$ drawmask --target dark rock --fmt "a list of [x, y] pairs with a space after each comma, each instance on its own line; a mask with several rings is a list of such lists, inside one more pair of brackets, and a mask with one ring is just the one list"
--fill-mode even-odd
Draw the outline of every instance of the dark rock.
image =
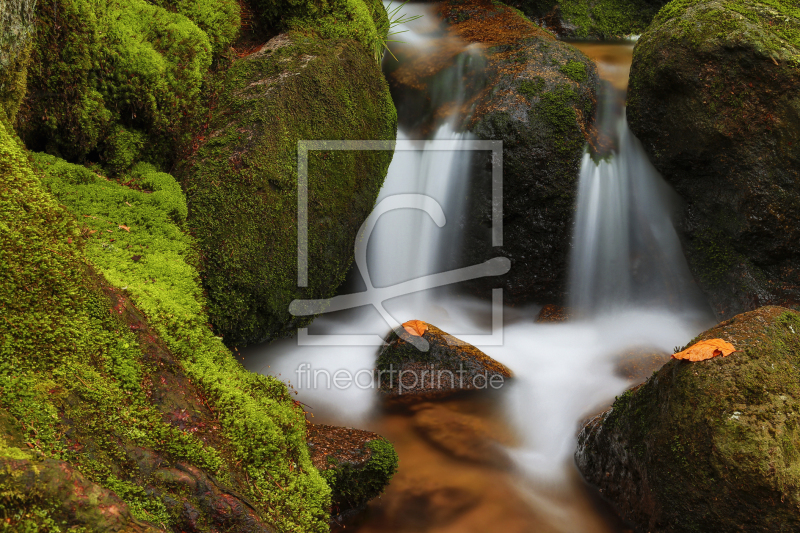
[[695, 2], [674, 2], [662, 10], [636, 45], [630, 79], [628, 121], [656, 167], [687, 203], [679, 229], [692, 270], [720, 319], [767, 304], [793, 305], [800, 301], [800, 173], [800, 17], [795, 2], [780, 0], [768, 3], [745, 0], [710, 0]]
[[[474, 100], [465, 128], [482, 140], [503, 140], [502, 198], [503, 202], [502, 246], [492, 247], [492, 183], [491, 160], [474, 158], [471, 196], [468, 200], [469, 217], [465, 220], [465, 259], [467, 264], [479, 263], [499, 254], [511, 260], [511, 271], [500, 278], [506, 301], [556, 303], [563, 300], [566, 283], [567, 263], [580, 162], [595, 111], [598, 76], [595, 64], [582, 53], [529, 21], [516, 10], [484, 0], [445, 3], [442, 8], [443, 17], [451, 22], [452, 31], [467, 41], [480, 43], [486, 47], [489, 73], [485, 88]], [[472, 283], [473, 287], [486, 289], [498, 285], [498, 278], [482, 278]]]
[[368, 431], [342, 427], [309, 423], [308, 428], [307, 441], [313, 464], [320, 472], [332, 489], [331, 500], [331, 526], [340, 526], [346, 523], [366, 507], [368, 501], [379, 496], [397, 471], [398, 458], [393, 446], [379, 435]]
[[308, 161], [308, 288], [298, 288], [297, 227], [297, 174], [298, 140], [395, 140], [396, 114], [385, 80], [373, 56], [358, 43], [343, 39], [322, 41], [294, 34], [277, 36], [257, 52], [234, 63], [220, 81], [223, 90], [206, 139], [181, 172], [189, 207], [189, 223], [202, 251], [202, 276], [208, 295], [210, 320], [227, 344], [237, 346], [288, 335], [314, 317], [292, 317], [287, 308], [295, 298], [326, 298], [332, 296], [353, 261], [353, 245], [358, 229], [372, 209], [392, 157], [392, 151], [310, 151]]
[[543, 306], [536, 318], [535, 322], [540, 323], [557, 323], [566, 321], [572, 317], [572, 312], [569, 308], [552, 304], [548, 304]]
[[[392, 331], [384, 341], [388, 344], [383, 347], [378, 357], [376, 368], [380, 390], [387, 399], [400, 400], [404, 395], [412, 399], [442, 396], [463, 390], [486, 389], [499, 389], [512, 375], [511, 371], [473, 346], [464, 342], [427, 323], [427, 329], [421, 337], [414, 337], [402, 330], [401, 336]], [[422, 351], [415, 345], [419, 345], [419, 339], [424, 339], [428, 351]]]
[[575, 460], [581, 472], [622, 514], [642, 531], [657, 532], [713, 531], [718, 532], [800, 531], [800, 455], [797, 448], [800, 417], [800, 313], [779, 307], [765, 307], [737, 316], [701, 334], [695, 341], [718, 338], [731, 342], [738, 350], [727, 357], [718, 357], [699, 362], [672, 360], [643, 384], [619, 396], [609, 410], [591, 420], [580, 433]]

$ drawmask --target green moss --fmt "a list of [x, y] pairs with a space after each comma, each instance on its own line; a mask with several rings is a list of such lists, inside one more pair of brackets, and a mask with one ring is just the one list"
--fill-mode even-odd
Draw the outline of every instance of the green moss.
[[563, 21], [576, 28], [568, 30], [569, 36], [575, 38], [592, 38], [609, 39], [632, 35], [641, 34], [647, 27], [660, 8], [668, 1], [666, 0], [521, 0], [515, 3], [529, 16], [544, 17], [552, 13], [557, 5]]
[[[135, 155], [132, 144], [144, 148], [144, 155], [152, 161], [164, 165], [169, 164], [178, 144], [189, 139], [188, 124], [201, 108], [201, 83], [211, 62], [211, 45], [206, 34], [184, 16], [147, 3], [143, 0], [70, 0], [66, 1], [42, 0], [38, 7], [38, 26], [28, 78], [28, 94], [18, 119], [18, 128], [27, 146], [76, 161], [83, 161], [96, 154], [116, 170], [120, 164], [132, 161]], [[146, 134], [146, 143], [132, 138]]]
[[332, 490], [332, 505], [343, 509], [350, 508], [360, 508], [370, 500], [381, 494], [398, 468], [398, 457], [391, 443], [383, 439], [370, 440], [366, 445], [370, 453], [370, 459], [362, 466], [356, 467], [349, 463], [337, 463], [322, 473]]
[[573, 81], [577, 83], [584, 83], [587, 79], [587, 75], [586, 68], [583, 62], [579, 61], [570, 60], [567, 64], [561, 67], [560, 71]]
[[[35, 154], [35, 160], [47, 187], [79, 218], [86, 236], [86, 255], [111, 283], [126, 289], [172, 353], [180, 358], [188, 375], [199, 385], [219, 416], [223, 432], [229, 440], [232, 460], [241, 462], [250, 482], [247, 497], [260, 505], [271, 521], [284, 530], [318, 531], [326, 526], [329, 489], [311, 464], [305, 444], [305, 419], [302, 410], [291, 401], [285, 386], [274, 378], [256, 375], [245, 371], [207, 327], [203, 297], [196, 270], [190, 265], [194, 260], [193, 240], [179, 229], [186, 216], [186, 205], [176, 180], [148, 165], [137, 165], [127, 178], [130, 184], [143, 190], [135, 190], [103, 178], [84, 168], [44, 154]], [[205, 457], [203, 450], [196, 450], [180, 435], [153, 436], [153, 430], [134, 426], [127, 436], [149, 442], [163, 440], [162, 449], [224, 474], [224, 464]], [[136, 368], [123, 367], [114, 370], [122, 388], [137, 383]], [[109, 360], [117, 361], [114, 351], [110, 351]], [[123, 345], [116, 348], [124, 351], [130, 347]], [[96, 388], [94, 381], [86, 382], [92, 388]]]
[[105, 480], [104, 485], [115, 493], [127, 503], [133, 516], [137, 519], [154, 523], [166, 529], [171, 525], [173, 521], [172, 517], [168, 513], [166, 507], [160, 499], [149, 494], [141, 487], [132, 483], [123, 481], [111, 475]]
[[544, 93], [535, 109], [536, 115], [547, 123], [549, 127], [549, 134], [558, 152], [563, 155], [569, 155], [582, 147], [585, 141], [578, 125], [577, 115], [574, 107], [578, 99], [577, 94], [568, 85], [561, 85], [550, 91]]
[[519, 84], [518, 91], [521, 94], [527, 97], [529, 100], [540, 95], [545, 86], [545, 82], [543, 78], [538, 77], [533, 80], [524, 80]]
[[184, 16], [193, 22], [208, 35], [214, 56], [217, 56], [227, 49], [235, 40], [239, 32], [241, 21], [241, 11], [240, 4], [235, 0], [148, 0], [153, 4]]
[[298, 140], [395, 139], [397, 117], [386, 82], [373, 59], [358, 44], [348, 40], [318, 40], [291, 33], [292, 44], [236, 62], [218, 82], [223, 89], [210, 129], [214, 133], [180, 171], [190, 208], [189, 226], [198, 240], [203, 262], [203, 281], [209, 297], [209, 314], [216, 330], [229, 345], [240, 345], [287, 335], [312, 318], [291, 316], [287, 309], [295, 298], [324, 298], [332, 296], [352, 262], [354, 236], [374, 205], [393, 153], [389, 151], [311, 151], [308, 158], [309, 253], [308, 288], [297, 288], [297, 160]]

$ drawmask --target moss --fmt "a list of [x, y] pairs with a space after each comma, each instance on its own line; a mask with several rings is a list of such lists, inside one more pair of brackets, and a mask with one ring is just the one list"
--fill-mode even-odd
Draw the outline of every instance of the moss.
[[610, 39], [631, 35], [642, 34], [659, 10], [669, 0], [518, 0], [511, 4], [519, 6], [526, 15], [538, 18], [547, 18], [558, 10], [562, 21], [562, 30], [569, 37], [583, 39], [589, 38]]
[[218, 56], [228, 48], [235, 40], [239, 32], [241, 24], [241, 10], [239, 2], [235, 0], [148, 0], [153, 4], [164, 8], [169, 11], [181, 14], [193, 22], [203, 31], [207, 34], [214, 56]]
[[545, 86], [545, 82], [543, 78], [538, 77], [534, 80], [523, 80], [520, 84], [518, 88], [518, 92], [523, 95], [527, 97], [529, 100], [540, 95]]
[[383, 439], [370, 440], [366, 445], [370, 454], [368, 461], [362, 465], [357, 467], [347, 463], [337, 463], [322, 473], [332, 490], [332, 504], [336, 507], [344, 509], [361, 507], [381, 493], [398, 469], [398, 456], [391, 443]]
[[38, 4], [38, 26], [28, 78], [28, 93], [18, 119], [18, 128], [27, 146], [75, 161], [84, 161], [95, 154], [113, 166], [131, 160], [130, 143], [133, 132], [143, 132], [147, 137], [145, 156], [152, 161], [166, 166], [174, 155], [177, 145], [188, 139], [188, 123], [201, 107], [201, 83], [211, 61], [211, 46], [207, 35], [184, 16], [147, 3], [143, 0], [74, 0], [64, 1], [44, 0]]
[[568, 78], [577, 83], [582, 83], [586, 81], [587, 75], [585, 64], [579, 61], [570, 60], [567, 64], [560, 68], [560, 71], [565, 74]]
[[351, 264], [355, 234], [372, 208], [391, 160], [391, 151], [312, 151], [309, 155], [309, 236], [308, 289], [297, 288], [297, 141], [304, 139], [395, 139], [397, 117], [386, 82], [373, 59], [358, 44], [347, 40], [318, 40], [291, 33], [291, 43], [264, 54], [255, 54], [234, 64], [219, 82], [224, 89], [209, 130], [213, 132], [180, 173], [190, 207], [189, 226], [198, 240], [203, 262], [203, 281], [209, 297], [209, 314], [216, 331], [232, 346], [284, 336], [312, 319], [291, 316], [287, 310], [294, 298], [330, 298]]

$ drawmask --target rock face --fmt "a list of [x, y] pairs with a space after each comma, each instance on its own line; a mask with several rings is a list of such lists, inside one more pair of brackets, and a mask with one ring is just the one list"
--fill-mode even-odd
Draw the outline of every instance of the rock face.
[[797, 531], [800, 527], [800, 455], [798, 451], [800, 403], [800, 313], [779, 307], [765, 307], [737, 316], [701, 334], [695, 341], [717, 338], [730, 342], [739, 350], [726, 358], [719, 357], [696, 363], [672, 360], [645, 383], [619, 397], [608, 411], [588, 422], [579, 436], [576, 462], [587, 481], [597, 486], [625, 517], [643, 531], [658, 532], [702, 531]]
[[326, 480], [331, 488], [331, 523], [340, 525], [365, 508], [368, 501], [380, 495], [398, 469], [398, 458], [393, 446], [379, 435], [363, 430], [326, 425], [309, 424], [307, 440], [312, 462]]
[[[475, 98], [466, 128], [482, 140], [503, 140], [503, 247], [492, 247], [492, 189], [491, 164], [480, 158], [474, 168], [465, 245], [466, 264], [478, 263], [499, 254], [511, 260], [511, 271], [501, 278], [506, 301], [555, 303], [563, 299], [580, 160], [595, 110], [598, 76], [595, 64], [574, 47], [559, 41], [513, 9], [481, 0], [444, 3], [441, 9], [453, 32], [469, 42], [481, 43], [488, 57], [486, 88]], [[496, 280], [484, 278], [474, 286], [497, 286]]]
[[298, 200], [297, 166], [298, 140], [394, 140], [396, 133], [396, 114], [386, 83], [374, 58], [360, 43], [345, 39], [324, 41], [298, 35], [282, 34], [248, 57], [233, 64], [221, 82], [223, 90], [205, 141], [180, 172], [189, 205], [189, 226], [200, 244], [204, 285], [209, 297], [209, 315], [216, 330], [229, 345], [242, 345], [282, 336], [311, 321], [309, 317], [292, 317], [287, 309], [294, 298], [325, 298], [331, 296], [352, 263], [355, 234], [373, 206], [392, 157], [392, 151], [310, 151], [308, 161], [308, 287], [298, 289], [297, 226]]
[[635, 48], [628, 99], [628, 119], [631, 128], [643, 144], [655, 166], [687, 202], [680, 229], [691, 268], [721, 319], [769, 303], [787, 304], [800, 302], [800, 177], [800, 12], [793, 1], [710, 0], [706, 1], [673, 1], [658, 14]]
[[593, 39], [608, 40], [642, 33], [662, 6], [670, 0], [514, 0], [508, 4], [520, 8], [527, 16], [540, 20], [561, 37], [567, 39]]
[[440, 396], [463, 390], [486, 389], [500, 389], [506, 380], [512, 377], [511, 371], [473, 346], [463, 342], [432, 325], [427, 323], [427, 329], [421, 337], [428, 343], [428, 351], [421, 351], [412, 344], [410, 336], [403, 331], [402, 338], [392, 331], [385, 340], [387, 345], [383, 347], [378, 357], [376, 367], [380, 391], [388, 397], [395, 399], [404, 395], [411, 396]]
[[4, 3], [0, 15], [0, 119], [13, 124], [21, 100], [25, 93], [27, 69], [30, 53], [30, 45], [34, 24], [34, 10], [36, 2], [32, 0], [21, 0], [9, 3]]

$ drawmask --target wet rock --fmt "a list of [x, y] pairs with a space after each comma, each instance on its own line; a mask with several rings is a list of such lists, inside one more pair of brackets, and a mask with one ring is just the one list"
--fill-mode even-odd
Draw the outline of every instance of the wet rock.
[[497, 428], [492, 427], [485, 419], [469, 414], [458, 412], [443, 406], [430, 403], [418, 405], [418, 409], [413, 417], [412, 424], [417, 431], [436, 447], [453, 457], [467, 461], [503, 467], [509, 465], [509, 458], [499, 445]]
[[620, 354], [617, 358], [615, 364], [615, 374], [633, 383], [640, 383], [650, 376], [670, 360], [671, 354], [659, 349], [649, 348], [631, 348]]
[[[464, 127], [481, 140], [503, 140], [502, 194], [503, 208], [502, 246], [493, 246], [492, 164], [489, 158], [474, 155], [468, 211], [470, 215], [465, 221], [465, 262], [472, 265], [501, 254], [511, 260], [511, 271], [499, 279], [506, 301], [553, 303], [563, 300], [566, 282], [567, 263], [580, 162], [595, 111], [596, 93], [599, 80], [595, 64], [581, 52], [534, 24], [512, 8], [485, 0], [444, 3], [441, 8], [443, 17], [450, 22], [451, 31], [466, 41], [478, 44], [487, 56], [489, 75], [484, 89], [469, 102]], [[484, 289], [498, 286], [498, 278], [482, 278], [472, 283], [473, 287]]]
[[643, 384], [621, 395], [609, 410], [591, 420], [580, 433], [575, 460], [584, 477], [618, 508], [620, 514], [643, 531], [658, 532], [698, 531], [800, 531], [800, 456], [798, 449], [800, 414], [800, 313], [779, 307], [765, 307], [737, 316], [701, 334], [695, 341], [718, 338], [731, 342], [738, 351], [729, 356], [692, 363], [673, 359]]
[[189, 207], [188, 223], [201, 249], [203, 282], [208, 295], [210, 321], [228, 345], [242, 345], [288, 335], [314, 317], [290, 315], [288, 308], [293, 299], [318, 299], [332, 296], [353, 261], [355, 234], [372, 209], [392, 157], [392, 151], [310, 150], [308, 160], [308, 286], [298, 289], [297, 228], [297, 153], [299, 140], [395, 140], [397, 117], [387, 84], [372, 54], [356, 41], [344, 39], [319, 40], [293, 34], [275, 37], [257, 52], [232, 64], [220, 81], [223, 90], [204, 142], [180, 172]]
[[[387, 345], [383, 347], [378, 357], [376, 368], [380, 390], [386, 398], [398, 400], [403, 396], [412, 398], [442, 396], [464, 390], [489, 389], [500, 389], [512, 375], [511, 371], [470, 344], [465, 343], [434, 326], [426, 323], [427, 329], [421, 337], [414, 337], [403, 331], [400, 336], [392, 331], [385, 340]], [[423, 339], [428, 351], [419, 350], [419, 339]]]
[[397, 471], [398, 459], [393, 446], [379, 435], [365, 430], [309, 423], [307, 441], [313, 464], [321, 473], [332, 489], [331, 499], [332, 503], [331, 525], [341, 525], [349, 521], [360, 511], [364, 509], [368, 501], [379, 496]]
[[706, 0], [697, 2], [674, 2], [663, 9], [637, 43], [634, 53], [628, 97], [628, 121], [656, 167], [686, 202], [679, 228], [691, 269], [720, 319], [767, 304], [792, 305], [800, 301], [800, 167], [800, 21], [795, 2], [783, 0], [767, 3], [748, 0]]
[[572, 312], [569, 308], [553, 304], [549, 304], [542, 307], [535, 321], [536, 323], [557, 323], [566, 321], [572, 317]]

